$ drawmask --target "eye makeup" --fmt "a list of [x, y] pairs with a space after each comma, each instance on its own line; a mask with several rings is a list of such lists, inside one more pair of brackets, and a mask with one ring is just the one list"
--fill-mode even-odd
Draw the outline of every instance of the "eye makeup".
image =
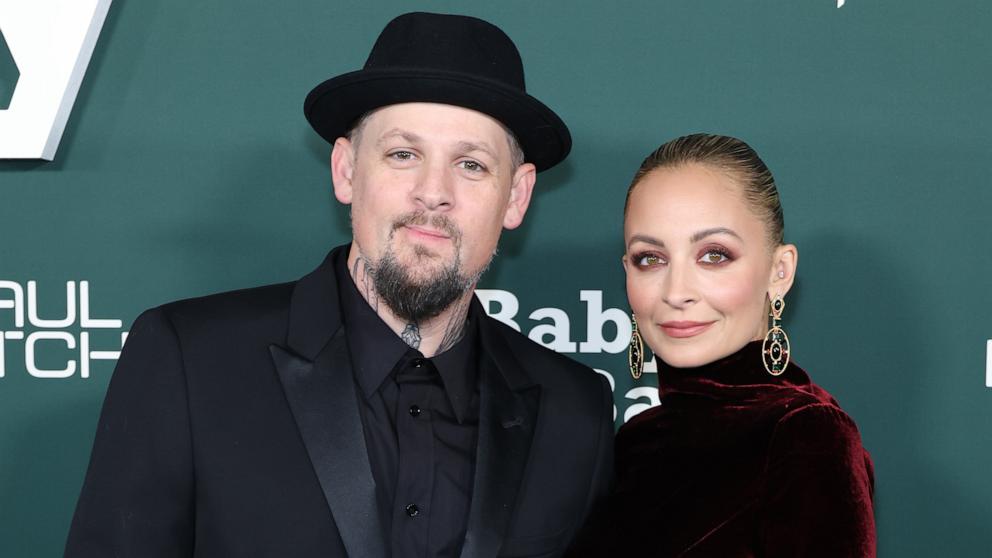
[[[732, 251], [721, 245], [709, 245], [700, 250], [697, 260], [700, 264], [715, 266], [724, 265], [735, 260], [736, 256]], [[713, 256], [718, 256], [714, 261]]]
[[630, 257], [632, 264], [639, 269], [645, 270], [654, 267], [667, 263], [664, 257], [659, 253], [655, 251], [634, 252]]

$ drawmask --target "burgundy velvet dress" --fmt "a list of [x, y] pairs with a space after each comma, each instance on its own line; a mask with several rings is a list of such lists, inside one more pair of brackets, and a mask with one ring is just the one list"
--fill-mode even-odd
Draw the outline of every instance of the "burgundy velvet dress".
[[792, 362], [781, 377], [770, 376], [763, 367], [759, 342], [752, 342], [733, 355], [696, 369], [678, 369], [662, 366], [658, 373], [661, 405], [640, 414], [619, 430], [616, 440], [616, 488], [611, 500], [571, 554], [576, 556], [729, 557], [875, 557], [875, 529], [872, 503], [874, 466], [862, 445], [856, 425], [827, 392], [811, 382], [806, 373]]

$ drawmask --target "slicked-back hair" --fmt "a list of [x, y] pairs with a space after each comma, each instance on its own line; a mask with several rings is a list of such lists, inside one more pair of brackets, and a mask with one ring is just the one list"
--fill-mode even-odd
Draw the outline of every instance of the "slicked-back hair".
[[774, 178], [765, 163], [747, 143], [734, 137], [708, 134], [693, 134], [674, 139], [662, 145], [645, 158], [632, 180], [627, 192], [624, 211], [626, 217], [632, 194], [638, 184], [651, 172], [659, 169], [676, 168], [691, 164], [700, 164], [726, 174], [740, 187], [744, 198], [752, 212], [765, 222], [769, 241], [773, 247], [784, 243], [784, 216]]

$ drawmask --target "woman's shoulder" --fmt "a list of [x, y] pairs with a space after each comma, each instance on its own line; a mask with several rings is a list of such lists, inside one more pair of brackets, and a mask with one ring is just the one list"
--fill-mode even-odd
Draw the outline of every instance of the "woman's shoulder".
[[800, 428], [807, 431], [825, 434], [832, 432], [840, 433], [857, 432], [857, 426], [852, 418], [834, 402], [828, 402], [816, 399], [809, 399], [786, 411], [778, 420], [775, 431]]
[[776, 403], [781, 413], [778, 421], [808, 420], [829, 424], [853, 423], [851, 417], [842, 410], [838, 401], [828, 391], [812, 381], [807, 371], [794, 362], [790, 362], [790, 367], [783, 379], [782, 383], [778, 385]]
[[797, 454], [830, 456], [837, 458], [857, 459], [863, 457], [868, 460], [867, 453], [863, 448], [859, 430], [854, 420], [837, 403], [833, 398], [826, 399], [818, 396], [800, 397], [797, 404], [786, 410], [777, 420], [774, 426], [769, 446], [771, 457]]
[[793, 370], [787, 372], [789, 378], [769, 403], [771, 434], [769, 445], [770, 458], [787, 458], [795, 454], [820, 455], [823, 463], [838, 460], [864, 464], [870, 471], [872, 467], [870, 457], [863, 447], [858, 427], [852, 417], [842, 409], [838, 401], [826, 390], [812, 381], [807, 371], [793, 363]]
[[792, 383], [792, 393], [782, 415], [779, 419], [779, 426], [797, 425], [801, 424], [807, 427], [817, 426], [824, 429], [845, 431], [852, 428], [856, 431], [856, 426], [853, 420], [841, 407], [838, 401], [825, 389], [813, 382], [806, 370], [793, 363], [796, 372], [801, 380]]
[[[820, 548], [824, 556], [874, 556], [875, 534], [873, 515], [874, 470], [871, 458], [863, 446], [855, 421], [833, 401], [814, 397], [782, 415], [775, 424], [766, 455], [762, 496], [763, 538], [770, 549], [769, 554], [792, 555], [799, 548]], [[809, 517], [822, 517], [822, 521], [809, 521]]]
[[779, 417], [773, 429], [766, 457], [766, 471], [769, 477], [781, 480], [791, 475], [801, 479], [803, 483], [818, 483], [831, 486], [835, 485], [840, 492], [856, 486], [865, 507], [871, 508], [871, 497], [875, 490], [875, 467], [870, 454], [863, 446], [857, 424], [837, 403], [833, 398], [826, 400], [820, 397], [812, 397]]

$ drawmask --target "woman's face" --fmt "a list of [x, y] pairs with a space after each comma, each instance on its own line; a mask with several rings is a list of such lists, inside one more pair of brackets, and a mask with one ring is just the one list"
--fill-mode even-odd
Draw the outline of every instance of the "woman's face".
[[738, 186], [728, 174], [701, 164], [689, 164], [673, 168], [656, 169], [644, 177], [632, 193], [625, 221], [624, 234], [626, 249], [624, 259], [628, 299], [645, 341], [665, 363], [679, 368], [700, 366], [736, 352], [751, 340], [762, 339], [767, 328], [766, 299], [777, 294], [785, 294], [792, 282], [796, 259], [794, 246], [770, 247], [765, 223], [749, 209]]

